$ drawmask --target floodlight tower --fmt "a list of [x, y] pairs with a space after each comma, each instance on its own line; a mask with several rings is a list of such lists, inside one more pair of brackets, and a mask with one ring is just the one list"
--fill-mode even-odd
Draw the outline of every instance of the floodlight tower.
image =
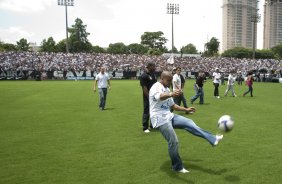
[[[260, 22], [260, 14], [258, 14], [259, 9], [257, 7], [255, 14], [254, 13], [251, 17], [251, 21], [253, 24], [253, 41], [252, 39], [253, 43], [253, 59], [255, 59], [255, 54], [257, 39], [257, 23]], [[257, 3], [259, 2], [258, 0]]]
[[69, 51], [68, 35], [68, 23], [67, 8], [69, 6], [74, 6], [74, 0], [58, 0], [58, 5], [63, 6], [65, 6], [65, 10], [66, 22], [66, 53], [70, 52]]
[[173, 16], [175, 14], [179, 14], [179, 4], [175, 4], [167, 3], [167, 14], [171, 14], [172, 16], [172, 52], [173, 54], [174, 44], [174, 31]]

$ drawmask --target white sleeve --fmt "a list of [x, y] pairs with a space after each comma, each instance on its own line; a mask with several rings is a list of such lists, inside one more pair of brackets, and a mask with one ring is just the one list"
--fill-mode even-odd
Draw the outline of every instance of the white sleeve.
[[153, 95], [152, 93], [152, 95], [154, 98], [155, 99], [159, 101], [160, 100], [161, 90], [158, 85], [157, 87], [152, 90]]
[[177, 78], [176, 73], [173, 77], [173, 82], [177, 82]]

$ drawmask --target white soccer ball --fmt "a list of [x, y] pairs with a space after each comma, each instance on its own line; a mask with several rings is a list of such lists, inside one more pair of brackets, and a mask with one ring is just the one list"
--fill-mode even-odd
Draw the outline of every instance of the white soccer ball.
[[234, 121], [231, 116], [227, 115], [223, 115], [223, 117], [222, 115], [218, 121], [218, 130], [221, 132], [228, 132], [232, 130], [234, 126]]

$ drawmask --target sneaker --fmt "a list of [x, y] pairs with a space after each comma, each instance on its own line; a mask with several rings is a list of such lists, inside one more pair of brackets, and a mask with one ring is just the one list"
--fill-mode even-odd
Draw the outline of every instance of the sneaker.
[[223, 139], [223, 135], [216, 135], [216, 141], [214, 142], [214, 146], [216, 146], [219, 142], [220, 141]]
[[150, 133], [150, 131], [151, 130], [148, 129], [144, 130], [144, 133]]
[[177, 172], [184, 173], [189, 173], [189, 171], [184, 168], [183, 168]]
[[219, 96], [215, 97], [219, 99], [221, 97]]

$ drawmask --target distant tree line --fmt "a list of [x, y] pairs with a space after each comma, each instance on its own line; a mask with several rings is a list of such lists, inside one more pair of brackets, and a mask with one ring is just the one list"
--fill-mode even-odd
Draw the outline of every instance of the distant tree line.
[[[217, 38], [213, 37], [205, 44], [205, 52], [198, 52], [195, 46], [191, 43], [181, 47], [179, 51], [175, 47], [171, 50], [168, 50], [165, 45], [167, 43], [168, 39], [164, 37], [164, 33], [162, 31], [152, 32], [144, 32], [141, 36], [141, 43], [134, 43], [127, 45], [121, 42], [117, 43], [111, 43], [107, 48], [103, 48], [97, 45], [93, 45], [89, 42], [88, 37], [91, 34], [86, 31], [87, 25], [84, 25], [81, 19], [77, 18], [75, 21], [75, 24], [68, 28], [68, 31], [70, 35], [68, 40], [69, 50], [72, 53], [84, 52], [91, 53], [99, 53], [122, 54], [136, 54], [159, 55], [170, 52], [184, 54], [200, 54], [206, 57], [210, 57], [219, 56], [219, 47], [220, 43]], [[40, 52], [66, 52], [66, 39], [61, 40], [57, 44], [54, 40], [52, 36], [48, 38], [43, 40], [40, 45]], [[6, 43], [0, 41], [0, 51], [30, 51], [31, 47], [26, 38], [22, 38], [14, 44]], [[261, 50], [257, 49], [255, 53], [256, 58], [266, 59], [269, 58], [278, 59], [282, 59], [282, 43], [268, 50]], [[220, 55], [224, 57], [245, 58], [252, 58], [253, 53], [252, 49], [245, 48], [241, 47], [237, 47], [229, 50], [227, 50]]]

